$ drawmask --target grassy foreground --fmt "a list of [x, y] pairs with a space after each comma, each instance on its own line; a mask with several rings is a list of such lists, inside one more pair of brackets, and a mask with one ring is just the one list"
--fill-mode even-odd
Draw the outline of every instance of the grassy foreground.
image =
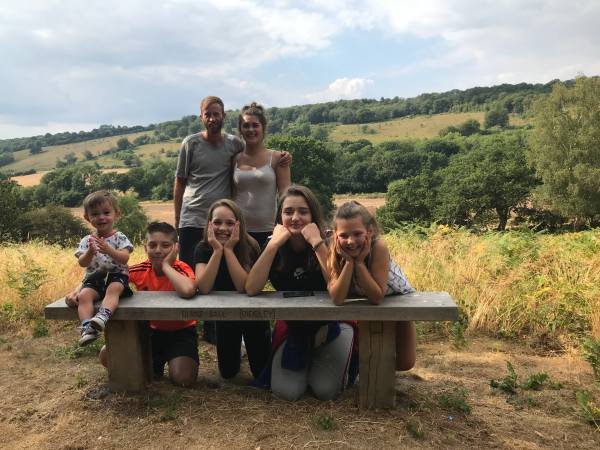
[[[538, 235], [526, 232], [490, 233], [478, 235], [441, 226], [434, 229], [397, 232], [384, 236], [393, 256], [405, 270], [413, 285], [419, 290], [448, 291], [461, 307], [470, 331], [478, 330], [502, 336], [554, 337], [562, 342], [590, 334], [600, 337], [600, 230], [558, 235]], [[20, 245], [3, 245], [0, 249], [0, 328], [22, 326], [27, 322], [35, 328], [41, 319], [44, 306], [67, 292], [81, 280], [82, 271], [73, 255], [73, 250], [34, 242]], [[129, 262], [136, 263], [144, 258], [143, 249], [138, 247]]]

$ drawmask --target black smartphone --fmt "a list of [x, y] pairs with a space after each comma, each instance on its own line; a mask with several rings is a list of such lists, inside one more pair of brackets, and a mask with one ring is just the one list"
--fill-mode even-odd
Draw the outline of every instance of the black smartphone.
[[313, 291], [284, 291], [283, 294], [283, 298], [293, 297], [315, 296]]

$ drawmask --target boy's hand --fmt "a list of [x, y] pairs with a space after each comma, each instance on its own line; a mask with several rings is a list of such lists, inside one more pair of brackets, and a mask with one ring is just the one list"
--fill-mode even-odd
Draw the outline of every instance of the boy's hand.
[[224, 248], [228, 249], [233, 250], [239, 241], [239, 232], [240, 224], [237, 220], [229, 238], [227, 242], [225, 243]]
[[173, 266], [174, 263], [177, 257], [179, 251], [179, 247], [178, 243], [174, 243], [172, 248], [171, 250], [163, 260], [163, 264], [167, 264], [169, 266]]
[[213, 226], [211, 222], [210, 223], [209, 221], [207, 234], [208, 240], [209, 245], [212, 247], [213, 251], [218, 251], [223, 249], [223, 245], [217, 240], [215, 235]]

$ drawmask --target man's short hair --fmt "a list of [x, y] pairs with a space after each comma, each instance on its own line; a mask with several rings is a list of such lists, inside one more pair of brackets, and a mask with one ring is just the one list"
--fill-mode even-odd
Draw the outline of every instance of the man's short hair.
[[83, 201], [84, 215], [87, 216], [91, 209], [98, 207], [106, 203], [110, 204], [110, 205], [116, 213], [120, 213], [117, 198], [113, 194], [106, 190], [102, 190], [91, 193], [85, 197]]
[[214, 96], [206, 96], [201, 102], [200, 107], [201, 115], [211, 104], [215, 103], [219, 104], [224, 112], [224, 104], [221, 98]]
[[146, 234], [148, 235], [156, 232], [160, 232], [170, 236], [173, 242], [178, 242], [178, 236], [177, 232], [174, 227], [170, 224], [166, 222], [161, 222], [155, 221], [150, 223], [147, 227]]

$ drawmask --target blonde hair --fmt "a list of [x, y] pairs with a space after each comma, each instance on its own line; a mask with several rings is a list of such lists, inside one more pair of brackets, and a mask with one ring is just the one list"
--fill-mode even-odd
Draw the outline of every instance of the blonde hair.
[[[342, 219], [349, 220], [360, 217], [363, 224], [367, 230], [371, 229], [371, 245], [373, 245], [379, 236], [379, 228], [374, 217], [365, 206], [358, 202], [352, 200], [341, 205], [336, 211], [332, 221], [333, 223], [334, 233], [337, 228], [337, 220]], [[337, 279], [345, 264], [345, 260], [337, 252], [335, 239], [330, 246], [327, 267], [331, 280]]]

